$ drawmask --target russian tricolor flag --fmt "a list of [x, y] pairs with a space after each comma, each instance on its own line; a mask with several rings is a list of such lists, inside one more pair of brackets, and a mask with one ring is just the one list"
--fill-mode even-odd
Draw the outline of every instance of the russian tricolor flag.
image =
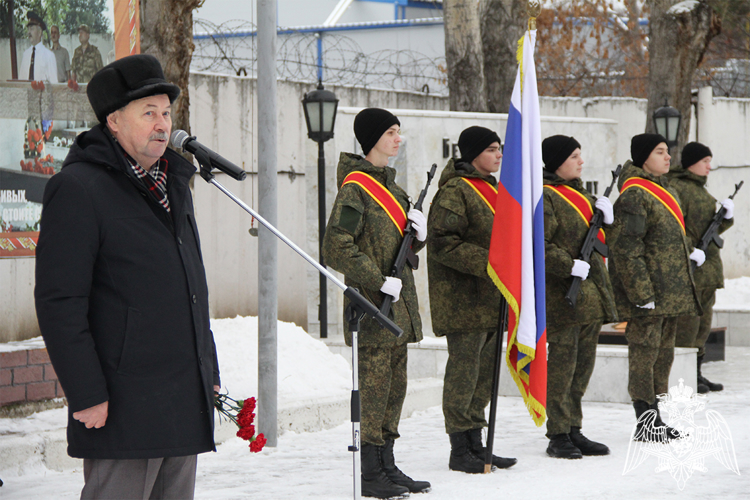
[[507, 363], [510, 371], [537, 426], [542, 426], [546, 417], [546, 398], [547, 380], [544, 237], [541, 131], [537, 82], [533, 55], [534, 51], [536, 30], [529, 30], [519, 42], [519, 67], [512, 96], [506, 131], [503, 162], [500, 177], [489, 256], [488, 271], [509, 305]]

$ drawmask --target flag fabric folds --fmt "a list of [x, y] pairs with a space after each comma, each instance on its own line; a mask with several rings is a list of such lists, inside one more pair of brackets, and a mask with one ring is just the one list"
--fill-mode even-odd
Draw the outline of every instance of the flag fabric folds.
[[506, 130], [503, 161], [498, 189], [489, 255], [488, 272], [508, 303], [508, 332], [506, 360], [510, 372], [536, 425], [541, 426], [546, 418], [547, 363], [546, 342], [544, 235], [541, 131], [536, 74], [533, 55], [535, 44], [536, 30], [529, 30], [519, 42], [518, 58], [519, 66], [513, 91]]

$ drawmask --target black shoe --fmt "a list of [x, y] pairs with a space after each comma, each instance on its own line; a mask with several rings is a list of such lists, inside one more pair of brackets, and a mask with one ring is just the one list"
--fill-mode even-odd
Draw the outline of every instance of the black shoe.
[[363, 443], [361, 449], [361, 478], [362, 482], [361, 486], [362, 496], [367, 497], [372, 497], [384, 499], [395, 498], [407, 498], [409, 494], [408, 488], [396, 484], [391, 481], [385, 473], [382, 468], [380, 456], [380, 451], [377, 446]]
[[719, 383], [713, 383], [704, 377], [701, 372], [701, 368], [703, 361], [703, 356], [697, 358], [697, 372], [698, 392], [702, 394], [706, 392], [701, 392], [701, 385], [705, 386], [709, 391], [714, 392], [718, 392], [723, 390], [723, 385]]
[[697, 387], [697, 392], [700, 394], [706, 394], [711, 391], [710, 390], [708, 386], [702, 383], [698, 382]]
[[451, 446], [451, 452], [449, 462], [449, 467], [451, 470], [477, 474], [485, 472], [485, 463], [471, 451], [468, 432], [456, 432], [449, 435]]
[[431, 488], [431, 484], [426, 481], [416, 481], [403, 473], [395, 464], [395, 460], [393, 452], [394, 440], [385, 440], [385, 445], [380, 447], [380, 455], [382, 468], [388, 478], [395, 484], [406, 487], [412, 493], [427, 493]]
[[633, 437], [633, 441], [644, 442], [660, 442], [664, 441], [664, 438], [656, 432], [654, 422], [656, 419], [655, 411], [652, 417], [645, 417], [642, 421], [641, 418], [647, 411], [651, 410], [650, 404], [641, 400], [635, 400], [633, 403], [637, 421], [637, 425]]
[[575, 459], [581, 459], [582, 455], [581, 450], [572, 443], [568, 434], [558, 434], [550, 437], [550, 442], [546, 452], [549, 456], [554, 458]]
[[[470, 444], [472, 452], [485, 463], [486, 457], [486, 449], [483, 445], [482, 438], [482, 428], [478, 428], [468, 431]], [[491, 461], [495, 467], [503, 469], [511, 467], [517, 463], [517, 458], [511, 458], [499, 457], [493, 454]]]
[[590, 440], [581, 433], [581, 427], [571, 427], [571, 431], [569, 435], [571, 443], [580, 450], [583, 456], [597, 456], [608, 455], [610, 452], [609, 448], [604, 444], [596, 442]]

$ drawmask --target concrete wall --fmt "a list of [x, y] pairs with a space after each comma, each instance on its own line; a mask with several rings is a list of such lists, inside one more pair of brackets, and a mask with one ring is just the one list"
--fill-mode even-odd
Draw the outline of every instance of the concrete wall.
[[[331, 87], [340, 100], [334, 139], [325, 144], [326, 182], [326, 204], [328, 213], [336, 194], [335, 171], [340, 152], [359, 152], [352, 130], [353, 118], [362, 107], [376, 106], [394, 110], [401, 120], [405, 140], [400, 155], [392, 161], [399, 171], [399, 182], [415, 200], [426, 181], [425, 174], [433, 162], [444, 167], [443, 138], [455, 144], [462, 129], [475, 123], [495, 129], [502, 138], [505, 131], [506, 115], [448, 112], [445, 97], [411, 92], [393, 92], [374, 89]], [[210, 289], [212, 317], [257, 314], [257, 240], [247, 231], [259, 225], [215, 188], [195, 178], [195, 201]], [[191, 74], [191, 131], [200, 141], [251, 172], [242, 184], [219, 174], [218, 179], [254, 209], [257, 205], [257, 145], [255, 80], [214, 74]], [[541, 98], [543, 136], [561, 133], [575, 136], [582, 143], [585, 162], [584, 181], [596, 182], [599, 195], [610, 181], [609, 169], [629, 158], [629, 137], [642, 131], [645, 124], [645, 100], [621, 98], [575, 99]], [[317, 145], [307, 138], [300, 100], [315, 85], [280, 80], [278, 92], [279, 132], [279, 229], [311, 255], [318, 258]], [[720, 201], [732, 191], [734, 183], [750, 175], [750, 148], [743, 139], [750, 134], [750, 100], [716, 98], [701, 90], [696, 133], [714, 152], [716, 170], [711, 176], [708, 188]], [[33, 300], [34, 258], [0, 259], [0, 341], [20, 340], [38, 335]], [[313, 336], [317, 333], [318, 273], [283, 244], [279, 244], [279, 318], [306, 327]], [[723, 256], [727, 278], [750, 275], [750, 230], [745, 222], [750, 214], [750, 191], [741, 191], [736, 200], [736, 225], [727, 233]], [[341, 295], [333, 285], [328, 284], [330, 337], [341, 335]], [[76, 101], [82, 98], [62, 86], [51, 93], [57, 94], [56, 119], [77, 113]], [[15, 93], [9, 106], [0, 110], [0, 118], [18, 118], [8, 110], [24, 111], [29, 108], [25, 100], [36, 95], [15, 88], [18, 84], [11, 84]], [[424, 261], [416, 276], [425, 329], [431, 331]], [[427, 198], [428, 203], [438, 186], [435, 181]], [[60, 106], [67, 98], [71, 105]]]

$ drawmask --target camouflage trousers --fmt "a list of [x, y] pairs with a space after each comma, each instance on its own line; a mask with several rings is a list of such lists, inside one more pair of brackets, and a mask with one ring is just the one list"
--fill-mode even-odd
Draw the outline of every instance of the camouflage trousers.
[[359, 387], [361, 402], [361, 442], [381, 446], [385, 444], [385, 440], [392, 440], [399, 437], [398, 427], [407, 386], [407, 344], [386, 347], [366, 346], [359, 346], [358, 350], [359, 376]]
[[629, 369], [628, 392], [633, 401], [644, 401], [650, 404], [655, 402], [656, 395], [667, 393], [669, 376], [674, 357], [674, 349], [677, 318], [673, 317], [639, 317], [629, 319], [625, 332], [628, 345]]
[[457, 333], [446, 335], [449, 355], [445, 371], [442, 405], [446, 430], [448, 434], [486, 427], [485, 410], [491, 399], [492, 382], [497, 342], [497, 335], [493, 333]]
[[703, 310], [703, 316], [682, 316], [677, 319], [675, 347], [694, 347], [699, 349], [698, 353], [698, 357], [702, 357], [705, 353], [705, 344], [707, 339], [710, 334], [713, 314], [713, 307], [715, 303], [716, 293], [716, 288], [704, 288], [696, 290], [698, 298]]
[[584, 325], [580, 325], [557, 328], [548, 326], [548, 340], [549, 348], [547, 368], [548, 372], [547, 387], [547, 437], [559, 434], [569, 434], [572, 427], [582, 427], [582, 407], [581, 402], [594, 369], [596, 358], [596, 349], [602, 322], [597, 322]]

